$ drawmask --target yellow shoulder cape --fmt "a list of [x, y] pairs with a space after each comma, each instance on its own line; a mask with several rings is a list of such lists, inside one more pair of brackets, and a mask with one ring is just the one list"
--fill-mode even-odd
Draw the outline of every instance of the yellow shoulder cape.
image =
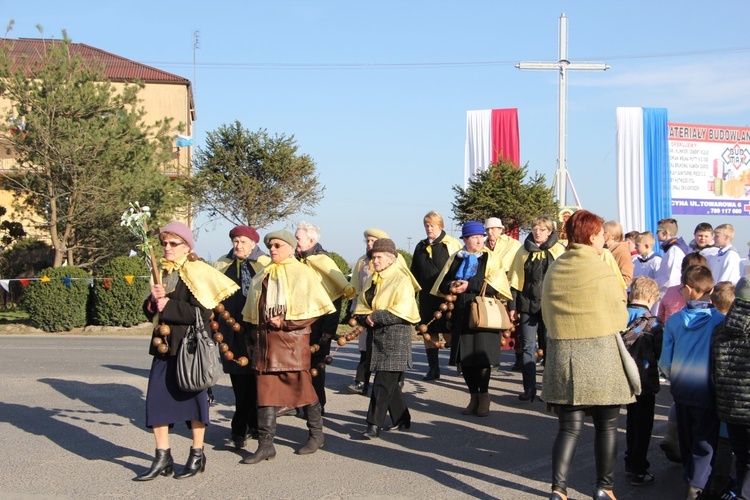
[[[499, 297], [509, 301], [512, 297], [506, 273], [502, 268], [501, 260], [484, 246], [480, 251], [486, 253], [488, 257], [485, 273], [485, 277], [484, 281], [495, 289]], [[458, 252], [454, 252], [446, 263], [444, 267], [436, 280], [430, 293], [440, 297], [444, 296], [439, 290], [440, 285], [451, 266]]]
[[186, 260], [179, 270], [180, 277], [191, 292], [202, 305], [208, 309], [213, 309], [219, 303], [226, 298], [234, 294], [239, 288], [231, 279], [208, 264], [199, 260], [193, 261]]
[[[223, 256], [213, 263], [213, 267], [219, 271], [225, 274], [227, 268], [231, 265], [234, 260], [227, 257]], [[261, 272], [263, 268], [270, 264], [271, 260], [269, 256], [265, 255], [261, 255], [256, 262], [251, 262], [251, 265], [255, 271], [257, 273]]]
[[[379, 273], [374, 273], [368, 278], [358, 299], [354, 315], [367, 315], [377, 310], [386, 310], [410, 323], [415, 324], [420, 322], [420, 317], [415, 295], [419, 288], [415, 289], [412, 281], [397, 262]], [[364, 296], [365, 291], [374, 286], [378, 286], [371, 307], [367, 306]], [[377, 283], [373, 284], [374, 279]]]
[[[525, 278], [524, 265], [530, 253], [525, 248], [522, 244], [517, 251], [508, 274], [509, 283], [511, 287], [519, 291], [523, 290]], [[565, 252], [565, 247], [558, 242], [545, 252], [549, 252], [555, 260]]]
[[282, 281], [286, 296], [287, 310], [285, 316], [285, 320], [298, 320], [314, 318], [336, 311], [320, 280], [319, 275], [292, 257], [277, 264], [272, 263], [264, 268], [262, 273], [257, 274], [252, 280], [245, 305], [242, 312], [245, 321], [258, 326], [260, 317], [258, 308], [262, 290], [262, 282], [266, 277]]
[[616, 275], [623, 289], [627, 289], [627, 286], [623, 277], [620, 270], [616, 260], [610, 250], [605, 248], [600, 256], [603, 262], [607, 264], [612, 268]]
[[333, 260], [328, 256], [324, 254], [317, 254], [303, 258], [300, 262], [317, 273], [327, 293], [332, 301], [342, 297], [345, 301], [351, 298], [355, 295], [355, 290]]

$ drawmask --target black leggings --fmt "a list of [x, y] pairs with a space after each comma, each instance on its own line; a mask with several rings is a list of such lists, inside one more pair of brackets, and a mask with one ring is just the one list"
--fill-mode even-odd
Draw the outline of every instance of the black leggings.
[[464, 379], [471, 394], [478, 393], [488, 393], [491, 371], [490, 367], [474, 366], [469, 366], [467, 367], [462, 367], [462, 372]]
[[559, 429], [553, 445], [552, 458], [552, 490], [567, 495], [567, 478], [575, 453], [579, 436], [582, 428], [586, 411], [593, 415], [595, 431], [594, 451], [595, 455], [597, 479], [597, 487], [606, 490], [613, 490], [617, 448], [617, 431], [620, 406], [583, 406], [557, 405], [557, 409], [559, 421]]

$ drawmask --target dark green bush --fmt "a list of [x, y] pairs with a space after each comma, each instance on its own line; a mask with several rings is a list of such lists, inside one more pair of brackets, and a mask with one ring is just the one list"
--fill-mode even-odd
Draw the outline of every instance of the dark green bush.
[[[51, 278], [49, 282], [38, 280], [32, 281], [25, 290], [23, 304], [28, 313], [31, 325], [44, 331], [49, 332], [67, 331], [77, 327], [84, 327], [87, 322], [87, 305], [90, 288], [89, 283], [86, 279], [90, 277], [87, 272], [75, 267], [46, 268], [36, 277], [41, 278], [45, 276]], [[68, 288], [62, 278], [83, 278], [70, 280]]]
[[[121, 256], [113, 259], [102, 268], [100, 278], [110, 278], [106, 283], [104, 279], [95, 280], [93, 290], [93, 303], [92, 322], [97, 325], [130, 327], [138, 324], [147, 321], [142, 309], [143, 302], [149, 292], [149, 270], [142, 258]], [[134, 276], [132, 284], [128, 284], [124, 276]]]

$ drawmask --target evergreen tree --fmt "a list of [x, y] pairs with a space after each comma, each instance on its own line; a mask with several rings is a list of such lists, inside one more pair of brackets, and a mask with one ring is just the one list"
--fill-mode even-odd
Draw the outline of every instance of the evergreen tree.
[[161, 171], [161, 165], [170, 159], [170, 120], [156, 120], [152, 126], [144, 123], [145, 111], [139, 107], [138, 93], [144, 84], [138, 83], [116, 87], [106, 79], [99, 63], [85, 60], [71, 49], [71, 42], [63, 31], [63, 40], [45, 41], [43, 51], [33, 60], [24, 59], [13, 50], [15, 40], [5, 39], [0, 42], [0, 95], [11, 103], [0, 112], [13, 118], [0, 129], [0, 136], [17, 157], [15, 169], [0, 174], [4, 188], [14, 191], [17, 207], [29, 214], [37, 232], [46, 233], [55, 253], [53, 266], [58, 267], [64, 262], [81, 267], [92, 267], [114, 255], [126, 254], [132, 244], [127, 232], [119, 226], [119, 216], [131, 200], [149, 205], [155, 217], [187, 205], [177, 183], [171, 182]]
[[456, 197], [451, 206], [456, 220], [461, 223], [471, 220], [483, 221], [490, 217], [500, 217], [508, 233], [518, 229], [528, 227], [533, 217], [544, 215], [556, 220], [559, 206], [554, 199], [553, 189], [547, 187], [544, 175], [536, 173], [527, 180], [528, 164], [518, 168], [511, 162], [502, 160], [491, 165], [489, 169], [480, 172], [470, 180], [466, 189], [456, 185], [452, 187]]
[[314, 215], [312, 209], [321, 199], [324, 188], [319, 184], [314, 161], [309, 155], [299, 154], [294, 136], [277, 135], [271, 136], [265, 129], [254, 132], [245, 129], [238, 120], [230, 125], [222, 125], [216, 130], [208, 133], [205, 148], [198, 148], [195, 157], [195, 174], [190, 182], [196, 210], [207, 214], [210, 220], [224, 219], [236, 225], [247, 224], [259, 229], [299, 213]]

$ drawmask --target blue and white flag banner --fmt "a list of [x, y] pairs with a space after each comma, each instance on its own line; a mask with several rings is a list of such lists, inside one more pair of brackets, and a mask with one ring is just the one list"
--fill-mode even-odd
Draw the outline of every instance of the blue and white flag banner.
[[658, 220], [671, 216], [671, 180], [670, 173], [668, 117], [666, 108], [649, 108], [617, 107], [616, 114], [617, 187], [619, 218], [625, 231], [656, 231]]

